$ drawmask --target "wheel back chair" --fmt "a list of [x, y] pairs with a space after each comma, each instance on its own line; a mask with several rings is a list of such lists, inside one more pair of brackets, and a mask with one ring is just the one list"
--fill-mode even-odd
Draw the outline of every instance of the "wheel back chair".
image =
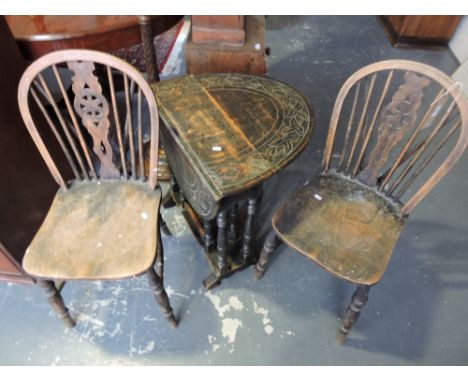
[[435, 68], [416, 62], [401, 60], [390, 60], [375, 63], [360, 69], [347, 80], [339, 91], [332, 114], [320, 173], [281, 206], [272, 217], [273, 229], [267, 236], [256, 267], [256, 275], [259, 279], [265, 272], [270, 254], [281, 241], [307, 257], [332, 274], [358, 286], [345, 313], [337, 339], [342, 344], [367, 301], [370, 288], [381, 279], [389, 261], [394, 247], [410, 212], [441, 179], [461, 156], [468, 142], [468, 103], [457, 83]]
[[[149, 284], [164, 315], [174, 327], [177, 323], [163, 285], [163, 250], [159, 226], [161, 194], [157, 175], [159, 122], [157, 105], [151, 89], [144, 78], [134, 67], [115, 57], [105, 53], [87, 50], [64, 50], [48, 54], [35, 61], [27, 68], [19, 84], [18, 95], [19, 108], [27, 128], [55, 180], [60, 187], [43, 223], [26, 251], [23, 261], [24, 270], [33, 276], [44, 290], [51, 305], [68, 327], [73, 327], [75, 323], [64, 303], [54, 281], [79, 280], [110, 280], [130, 277], [146, 273]], [[30, 111], [32, 107], [40, 109], [45, 125], [53, 132], [63, 158], [52, 158], [50, 148], [55, 142], [44, 142], [38, 128], [40, 124], [33, 120]], [[151, 141], [149, 167], [145, 173], [143, 134], [149, 134]]]

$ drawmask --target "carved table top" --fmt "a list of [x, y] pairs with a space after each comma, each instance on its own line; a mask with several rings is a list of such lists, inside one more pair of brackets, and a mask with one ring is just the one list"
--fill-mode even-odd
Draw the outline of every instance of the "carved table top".
[[[288, 85], [269, 78], [236, 74], [212, 74], [197, 76], [187, 76], [154, 84], [153, 88], [158, 103], [160, 115], [170, 135], [198, 173], [202, 175], [213, 199], [218, 201], [224, 197], [246, 190], [260, 183], [284, 167], [301, 152], [308, 142], [314, 127], [313, 115], [305, 98]], [[168, 156], [172, 155], [169, 149]]]

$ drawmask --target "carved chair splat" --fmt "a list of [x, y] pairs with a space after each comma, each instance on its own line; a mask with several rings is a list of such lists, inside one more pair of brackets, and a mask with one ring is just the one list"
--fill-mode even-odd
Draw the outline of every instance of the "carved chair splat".
[[439, 70], [424, 64], [403, 60], [389, 60], [372, 64], [357, 71], [343, 85], [337, 96], [331, 118], [320, 174], [312, 179], [274, 213], [272, 220], [273, 231], [268, 235], [255, 270], [257, 278], [261, 278], [267, 268], [269, 257], [279, 242], [283, 242], [337, 277], [357, 285], [356, 292], [342, 322], [338, 340], [344, 341], [367, 301], [370, 287], [378, 283], [385, 271], [399, 236], [410, 213], [431, 189], [439, 182], [462, 155], [468, 142], [468, 102], [457, 83]]
[[[69, 327], [75, 324], [54, 284], [54, 280], [111, 280], [135, 276], [146, 273], [150, 286], [165, 316], [174, 327], [177, 323], [163, 285], [162, 242], [160, 238], [159, 212], [161, 201], [161, 191], [158, 185], [158, 158], [159, 118], [157, 105], [152, 90], [142, 75], [132, 66], [109, 54], [87, 50], [64, 50], [48, 54], [33, 62], [24, 73], [19, 85], [18, 94], [19, 107], [27, 128], [55, 180], [60, 187], [44, 221], [27, 250], [23, 262], [24, 270], [38, 279], [54, 309]], [[30, 113], [30, 107], [38, 106], [64, 154], [64, 162], [53, 158], [46, 147], [53, 142], [44, 142]], [[151, 149], [148, 164], [143, 159], [143, 131], [149, 132]], [[116, 88], [122, 88], [124, 92], [115, 92]], [[157, 260], [157, 272], [153, 271]]]

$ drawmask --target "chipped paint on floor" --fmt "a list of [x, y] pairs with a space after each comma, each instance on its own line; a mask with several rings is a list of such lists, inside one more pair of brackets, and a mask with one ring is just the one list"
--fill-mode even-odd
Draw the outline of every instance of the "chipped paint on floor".
[[237, 331], [239, 328], [243, 326], [242, 322], [238, 319], [224, 318], [222, 321], [222, 336], [228, 339], [228, 343], [232, 343], [235, 342]]
[[221, 306], [221, 298], [214, 294], [210, 291], [206, 291], [205, 295], [212, 303], [218, 313], [219, 317], [224, 317], [224, 314], [232, 309], [239, 311], [242, 311], [244, 307], [242, 303], [237, 296], [230, 296], [227, 304]]
[[253, 305], [254, 311], [257, 314], [262, 316], [262, 322], [264, 326], [264, 329], [267, 334], [272, 334], [274, 330], [274, 328], [271, 324], [271, 320], [268, 316], [269, 313], [267, 309], [258, 306], [256, 301], [253, 301]]

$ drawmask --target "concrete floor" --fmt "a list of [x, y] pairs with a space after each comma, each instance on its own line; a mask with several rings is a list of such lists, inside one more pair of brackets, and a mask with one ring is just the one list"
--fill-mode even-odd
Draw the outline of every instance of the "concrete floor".
[[[466, 198], [468, 183], [464, 168], [468, 165], [466, 153], [453, 170], [414, 211], [398, 243], [384, 278], [371, 292], [369, 302], [344, 347], [334, 342], [340, 318], [349, 302], [354, 287], [333, 277], [303, 257], [282, 246], [275, 252], [270, 269], [261, 281], [255, 281], [252, 269], [236, 274], [210, 293], [202, 289], [201, 282], [209, 271], [203, 252], [191, 235], [179, 212], [175, 208], [164, 212], [174, 236], [163, 238], [166, 256], [166, 287], [180, 324], [176, 330], [170, 329], [159, 312], [144, 277], [115, 282], [76, 282], [65, 285], [63, 296], [79, 322], [75, 329], [67, 330], [51, 310], [39, 289], [29, 286], [0, 283], [0, 365], [352, 365], [451, 365], [468, 363], [468, 330], [464, 319], [468, 316], [466, 299], [468, 284], [468, 205]], [[333, 102], [340, 86], [349, 75], [366, 64], [387, 58], [406, 58], [428, 63], [448, 73], [455, 71], [457, 63], [449, 50], [404, 50], [392, 48], [377, 18], [368, 16], [336, 17], [268, 17], [266, 39], [272, 51], [269, 61], [269, 76], [294, 86], [308, 98], [316, 114], [316, 132], [309, 146], [287, 169], [265, 183], [264, 197], [257, 222], [260, 230], [258, 244], [269, 227], [269, 219], [274, 208], [318, 169]]]

